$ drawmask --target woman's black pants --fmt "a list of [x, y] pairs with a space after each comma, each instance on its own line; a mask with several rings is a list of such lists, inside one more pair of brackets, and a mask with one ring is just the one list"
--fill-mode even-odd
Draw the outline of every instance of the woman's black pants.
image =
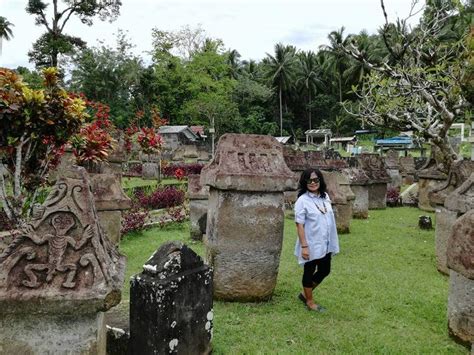
[[[304, 266], [304, 271], [302, 281], [303, 287], [308, 288], [314, 287], [322, 282], [324, 278], [328, 276], [330, 272], [331, 266], [331, 253], [327, 253], [326, 256], [320, 259], [316, 259], [305, 263]], [[317, 271], [315, 271], [317, 266]]]

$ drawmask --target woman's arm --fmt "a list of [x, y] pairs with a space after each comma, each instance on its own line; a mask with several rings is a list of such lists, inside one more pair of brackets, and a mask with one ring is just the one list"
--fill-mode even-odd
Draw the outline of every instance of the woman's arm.
[[305, 237], [304, 224], [296, 223], [297, 232], [301, 247], [301, 252], [302, 258], [306, 260], [309, 259], [309, 250], [307, 242]]

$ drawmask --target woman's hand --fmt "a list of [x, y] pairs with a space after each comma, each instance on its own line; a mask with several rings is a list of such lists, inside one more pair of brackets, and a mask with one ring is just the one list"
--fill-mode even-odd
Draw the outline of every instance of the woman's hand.
[[304, 260], [308, 260], [309, 258], [309, 248], [306, 246], [302, 246], [301, 249], [301, 255]]

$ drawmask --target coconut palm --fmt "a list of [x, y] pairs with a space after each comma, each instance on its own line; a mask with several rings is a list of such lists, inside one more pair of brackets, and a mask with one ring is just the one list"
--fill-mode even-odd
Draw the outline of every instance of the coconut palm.
[[232, 79], [237, 79], [241, 69], [241, 66], [239, 58], [241, 57], [240, 53], [237, 50], [233, 49], [234, 50], [229, 50], [227, 53], [227, 63], [229, 66], [229, 74]]
[[280, 129], [280, 135], [283, 135], [283, 95], [284, 91], [289, 91], [293, 84], [294, 80], [296, 66], [296, 62], [295, 58], [296, 50], [294, 46], [286, 46], [280, 43], [275, 45], [275, 52], [274, 56], [267, 53], [267, 56], [264, 60], [266, 67], [266, 78], [270, 81], [272, 86], [278, 91], [279, 103]]
[[339, 101], [342, 104], [342, 80], [344, 71], [347, 69], [347, 64], [348, 60], [341, 47], [348, 45], [350, 40], [351, 40], [351, 36], [344, 37], [344, 32], [345, 28], [341, 27], [339, 30], [333, 31], [328, 35], [328, 37], [330, 44], [321, 46], [321, 49], [328, 52], [332, 54], [332, 66], [337, 76], [338, 81]]
[[13, 33], [11, 29], [12, 26], [15, 26], [4, 17], [0, 16], [0, 53], [1, 55], [2, 42], [5, 38], [5, 40], [9, 40], [13, 37]]
[[[367, 32], [363, 29], [359, 34], [352, 37], [353, 42], [357, 45], [361, 57], [365, 59], [366, 62], [375, 63], [379, 63], [382, 61], [383, 57], [387, 55], [386, 50], [384, 53], [379, 37], [375, 35], [369, 36]], [[348, 65], [343, 75], [345, 82], [348, 86], [356, 85], [362, 83], [364, 78], [370, 71], [368, 65], [364, 62], [353, 59], [349, 59]]]
[[311, 108], [312, 100], [312, 95], [322, 83], [320, 76], [320, 69], [317, 65], [316, 54], [311, 51], [307, 52], [301, 52], [298, 54], [299, 64], [298, 77], [296, 81], [296, 85], [301, 87], [306, 93], [308, 101], [307, 100], [308, 114], [308, 129], [312, 128]]

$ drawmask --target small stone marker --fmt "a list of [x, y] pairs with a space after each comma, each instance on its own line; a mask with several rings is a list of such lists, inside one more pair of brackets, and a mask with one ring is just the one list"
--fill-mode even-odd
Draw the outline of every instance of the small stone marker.
[[190, 234], [192, 239], [201, 241], [206, 231], [207, 215], [209, 192], [209, 187], [200, 185], [200, 175], [196, 174], [190, 174], [188, 177], [188, 190], [190, 221]]
[[431, 217], [427, 216], [420, 216], [419, 218], [419, 222], [418, 224], [420, 229], [429, 230], [433, 228], [432, 225], [432, 221]]
[[147, 162], [142, 164], [142, 178], [145, 179], [156, 180], [154, 179], [159, 180], [160, 176], [159, 166], [157, 163], [151, 162]]
[[146, 263], [143, 267], [143, 272], [132, 277], [130, 295], [130, 354], [166, 354], [170, 353], [191, 354], [206, 354], [210, 352], [213, 327], [212, 269], [203, 263], [202, 259], [186, 246], [179, 242], [168, 242], [160, 247]]

